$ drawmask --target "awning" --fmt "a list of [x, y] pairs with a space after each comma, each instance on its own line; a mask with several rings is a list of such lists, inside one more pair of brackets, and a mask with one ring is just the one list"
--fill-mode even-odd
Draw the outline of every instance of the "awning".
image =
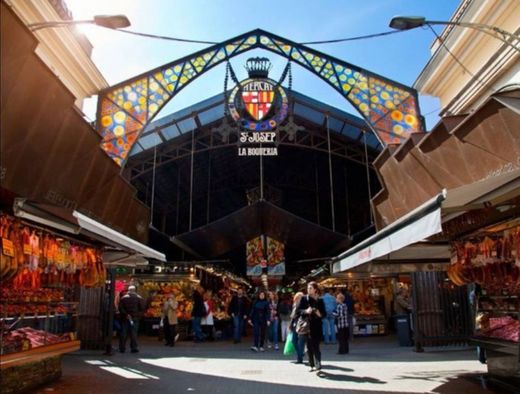
[[[442, 205], [443, 213], [447, 214], [456, 213], [461, 213], [473, 209], [480, 209], [491, 206], [494, 206], [510, 199], [515, 196], [520, 194], [520, 169], [517, 169], [487, 178], [480, 181], [449, 190], [448, 196]], [[454, 218], [451, 214], [450, 218]]]
[[348, 246], [350, 240], [348, 236], [335, 232], [304, 219], [266, 201], [261, 201], [245, 207], [225, 217], [194, 230], [171, 238], [172, 242], [195, 256], [206, 258], [214, 258], [243, 245], [249, 241], [261, 235], [266, 235], [284, 244], [289, 248], [300, 250], [304, 256], [313, 257], [331, 256]]
[[384, 256], [386, 261], [395, 260], [404, 260], [413, 256], [418, 260], [428, 260], [428, 250], [435, 251], [427, 244], [401, 250], [407, 246], [415, 244], [433, 235], [442, 232], [442, 224], [467, 211], [500, 205], [515, 197], [520, 195], [520, 169], [516, 169], [447, 191], [446, 190], [359, 244], [343, 253], [334, 259], [333, 274], [351, 269], [367, 262], [376, 260]]
[[58, 207], [52, 205], [33, 202], [23, 199], [15, 199], [13, 208], [15, 216], [41, 224], [62, 231], [72, 234], [78, 235], [80, 234], [99, 241], [113, 248], [115, 250], [106, 250], [103, 256], [105, 262], [120, 265], [141, 265], [147, 263], [147, 257], [161, 261], [166, 261], [165, 255], [85, 215], [75, 210]]
[[332, 272], [336, 273], [351, 269], [359, 265], [373, 260], [409, 245], [423, 240], [442, 231], [441, 220], [441, 205], [446, 197], [446, 190], [431, 199], [396, 221], [362, 242], [338, 256], [334, 260]]

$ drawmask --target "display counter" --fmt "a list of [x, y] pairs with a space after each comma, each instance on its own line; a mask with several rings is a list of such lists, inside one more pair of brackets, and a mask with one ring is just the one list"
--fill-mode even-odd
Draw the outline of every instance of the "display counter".
[[356, 336], [364, 336], [383, 335], [387, 335], [387, 324], [386, 319], [384, 315], [359, 315], [354, 315], [356, 322], [354, 326], [353, 334]]
[[515, 378], [520, 379], [520, 343], [493, 338], [481, 337], [476, 336], [470, 339], [470, 344], [478, 346], [482, 349], [485, 349], [488, 372], [491, 375], [508, 378]]
[[61, 355], [67, 353], [76, 351], [80, 349], [80, 341], [75, 340], [37, 347], [29, 350], [3, 355], [0, 360], [0, 368], [2, 371], [2, 377], [5, 379], [4, 370], [12, 367], [35, 362], [43, 359]]

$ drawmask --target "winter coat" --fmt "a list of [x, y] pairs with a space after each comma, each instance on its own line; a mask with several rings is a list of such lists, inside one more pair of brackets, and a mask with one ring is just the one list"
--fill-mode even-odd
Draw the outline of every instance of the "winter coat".
[[176, 300], [172, 300], [171, 302], [167, 300], [164, 304], [163, 307], [163, 312], [162, 317], [163, 319], [167, 318], [170, 325], [175, 325], [178, 323], [177, 312], [178, 303]]
[[253, 305], [251, 309], [250, 318], [253, 324], [267, 324], [270, 318], [270, 311], [269, 302], [266, 300], [256, 300]]

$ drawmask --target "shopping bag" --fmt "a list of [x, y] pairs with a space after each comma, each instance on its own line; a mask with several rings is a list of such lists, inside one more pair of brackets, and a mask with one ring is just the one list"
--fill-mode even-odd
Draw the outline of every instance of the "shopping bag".
[[293, 333], [291, 332], [289, 332], [287, 336], [284, 348], [283, 354], [286, 355], [290, 355], [294, 353], [295, 351], [295, 349], [293, 341]]

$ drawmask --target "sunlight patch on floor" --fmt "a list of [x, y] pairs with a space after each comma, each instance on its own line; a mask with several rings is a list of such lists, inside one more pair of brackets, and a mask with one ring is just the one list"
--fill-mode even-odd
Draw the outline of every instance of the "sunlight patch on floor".
[[474, 368], [467, 370], [467, 361], [419, 362], [375, 362], [347, 361], [323, 362], [323, 369], [319, 374], [308, 372], [310, 367], [293, 364], [288, 360], [242, 360], [221, 358], [217, 359], [208, 358], [203, 362], [196, 358], [184, 357], [168, 357], [156, 359], [140, 359], [141, 362], [160, 367], [189, 373], [233, 379], [300, 386], [327, 388], [358, 389], [384, 391], [418, 392], [430, 391], [447, 382], [458, 374], [463, 373], [485, 372], [485, 366], [480, 368], [477, 361]]

